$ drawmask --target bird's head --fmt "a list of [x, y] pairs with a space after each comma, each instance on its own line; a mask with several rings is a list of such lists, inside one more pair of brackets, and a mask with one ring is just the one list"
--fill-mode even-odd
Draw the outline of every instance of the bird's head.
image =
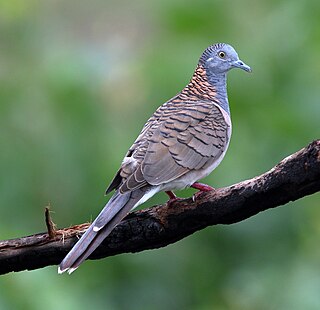
[[224, 74], [233, 68], [239, 68], [251, 73], [251, 68], [242, 61], [239, 58], [237, 53], [233, 47], [227, 44], [223, 43], [218, 43], [208, 47], [203, 53], [199, 61], [200, 64], [206, 68], [208, 75], [217, 75]]

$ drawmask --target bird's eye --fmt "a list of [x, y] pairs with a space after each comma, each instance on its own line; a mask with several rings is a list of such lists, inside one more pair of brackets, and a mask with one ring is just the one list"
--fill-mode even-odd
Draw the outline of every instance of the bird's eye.
[[221, 50], [218, 54], [219, 57], [223, 59], [225, 58], [226, 54], [226, 53], [222, 51]]

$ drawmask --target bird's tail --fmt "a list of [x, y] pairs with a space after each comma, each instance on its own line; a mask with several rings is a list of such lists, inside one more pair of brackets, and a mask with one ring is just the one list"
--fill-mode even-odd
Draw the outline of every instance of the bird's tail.
[[58, 272], [60, 274], [66, 271], [70, 274], [79, 267], [79, 266], [102, 242], [111, 232], [114, 228], [129, 212], [132, 208], [136, 207], [146, 193], [143, 189], [134, 190], [136, 191], [120, 194], [117, 190], [95, 220], [59, 265]]

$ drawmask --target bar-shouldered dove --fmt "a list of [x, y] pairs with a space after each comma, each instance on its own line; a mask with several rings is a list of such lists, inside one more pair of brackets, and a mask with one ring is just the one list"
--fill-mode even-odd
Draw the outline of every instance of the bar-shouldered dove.
[[170, 191], [189, 187], [193, 187], [203, 191], [210, 189], [210, 187], [196, 182], [205, 177], [217, 167], [225, 155], [229, 144], [231, 133], [231, 123], [226, 84], [227, 72], [234, 67], [250, 72], [250, 67], [240, 60], [234, 48], [227, 44], [219, 43], [210, 46], [203, 52], [190, 82], [181, 92], [158, 108], [144, 126], [140, 134], [125, 156], [119, 169], [106, 191], [108, 193], [115, 190], [113, 195], [98, 216], [60, 264], [58, 271], [60, 273], [67, 271], [71, 273], [95, 250], [121, 220], [134, 208], [141, 204], [160, 191], [166, 191], [172, 200], [176, 196]]

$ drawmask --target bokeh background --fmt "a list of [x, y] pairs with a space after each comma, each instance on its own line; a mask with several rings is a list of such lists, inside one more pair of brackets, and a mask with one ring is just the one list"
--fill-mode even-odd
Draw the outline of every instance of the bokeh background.
[[[205, 181], [215, 187], [222, 187], [263, 173], [285, 157], [319, 137], [320, 109], [320, 4], [318, 0], [304, 1], [279, 0], [275, 1], [210, 1], [160, 0], [118, 1], [112, 0], [70, 1], [0, 0], [0, 239], [7, 239], [44, 231], [43, 210], [49, 203], [54, 211], [53, 218], [60, 228], [84, 222], [94, 218], [107, 200], [103, 192], [117, 169], [125, 153], [152, 112], [186, 85], [203, 50], [214, 42], [228, 42], [236, 48], [241, 58], [254, 69], [251, 75], [239, 70], [229, 73], [228, 84], [233, 123], [233, 137], [225, 160]], [[281, 208], [268, 211], [235, 225], [210, 227], [166, 248], [87, 262], [72, 276], [58, 276], [54, 266], [34, 271], [0, 276], [0, 309], [202, 309], [320, 309], [320, 197], [318, 193]], [[144, 206], [165, 202], [165, 194], [159, 194]], [[185, 190], [179, 196], [190, 196], [193, 190]]]

